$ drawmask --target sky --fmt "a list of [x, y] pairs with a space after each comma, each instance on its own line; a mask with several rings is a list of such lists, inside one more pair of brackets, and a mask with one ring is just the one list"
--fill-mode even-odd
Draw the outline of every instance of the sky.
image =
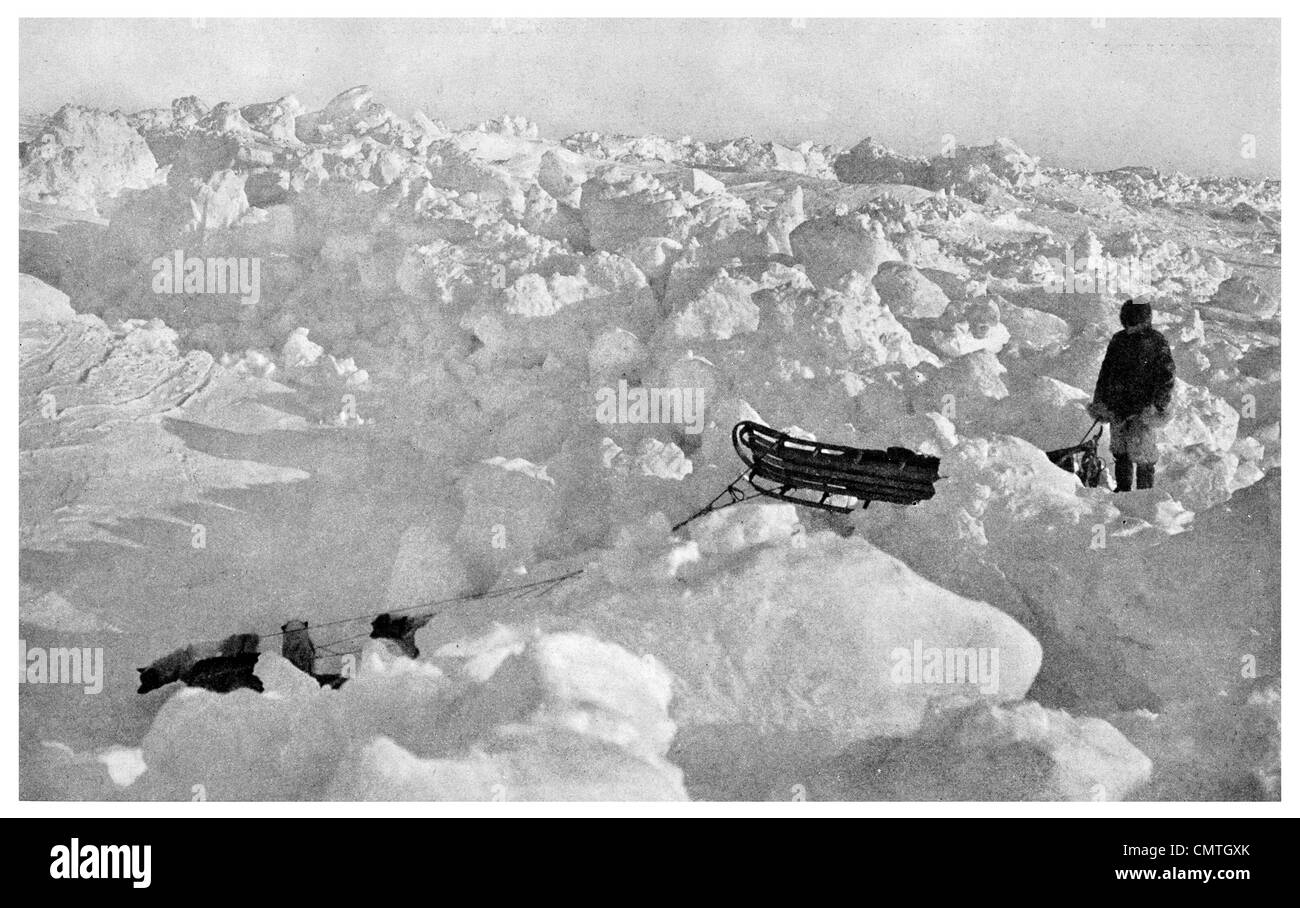
[[193, 93], [209, 103], [227, 100], [243, 104], [294, 94], [311, 109], [353, 85], [366, 84], [402, 117], [418, 108], [456, 128], [506, 113], [526, 115], [551, 139], [582, 130], [719, 139], [746, 135], [793, 144], [806, 140], [851, 145], [868, 135], [904, 153], [937, 155], [948, 135], [959, 144], [984, 144], [1006, 135], [1050, 165], [1099, 169], [1138, 164], [1188, 173], [1280, 177], [1280, 22], [1268, 19], [369, 19], [27, 19], [20, 21], [20, 110], [49, 113], [65, 102], [132, 111]]

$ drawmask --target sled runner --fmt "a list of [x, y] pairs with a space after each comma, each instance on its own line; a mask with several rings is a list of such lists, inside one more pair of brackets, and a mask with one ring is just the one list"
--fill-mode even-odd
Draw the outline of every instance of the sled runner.
[[[1085, 487], [1109, 487], [1105, 463], [1097, 452], [1097, 448], [1102, 432], [1099, 421], [1095, 421], [1079, 444], [1069, 447], [1046, 452], [1046, 456], [1056, 465], [1067, 472], [1076, 474]], [[1096, 435], [1092, 435], [1093, 429], [1097, 429]]]
[[864, 509], [874, 500], [912, 506], [935, 495], [934, 482], [938, 477], [939, 458], [895, 446], [882, 451], [799, 439], [751, 421], [742, 421], [733, 428], [733, 445], [746, 470], [703, 509], [673, 527], [674, 531], [705, 514], [760, 495], [803, 506], [841, 513], [852, 512], [860, 502]]

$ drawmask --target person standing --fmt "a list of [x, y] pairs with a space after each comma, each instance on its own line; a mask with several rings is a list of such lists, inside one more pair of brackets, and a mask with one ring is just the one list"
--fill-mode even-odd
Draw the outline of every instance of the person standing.
[[1121, 306], [1120, 318], [1122, 330], [1113, 335], [1102, 364], [1092, 402], [1088, 407], [1088, 414], [1111, 426], [1111, 450], [1115, 459], [1116, 491], [1152, 488], [1159, 455], [1156, 443], [1157, 431], [1170, 421], [1169, 407], [1174, 386], [1175, 365], [1170, 347], [1164, 335], [1152, 326], [1151, 304], [1129, 300]]

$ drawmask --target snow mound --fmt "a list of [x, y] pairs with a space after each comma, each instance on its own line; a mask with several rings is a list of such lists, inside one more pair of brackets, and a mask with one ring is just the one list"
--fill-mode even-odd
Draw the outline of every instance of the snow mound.
[[69, 104], [61, 107], [25, 146], [20, 164], [19, 183], [20, 198], [96, 213], [102, 204], [127, 189], [142, 189], [157, 183], [158, 165], [148, 145], [124, 115]]
[[689, 532], [702, 554], [713, 554], [735, 552], [774, 541], [788, 541], [803, 530], [795, 506], [791, 504], [762, 503], [743, 508], [734, 508], [709, 514], [692, 524]]
[[867, 745], [851, 748], [810, 775], [806, 796], [816, 800], [1108, 801], [1126, 799], [1150, 778], [1153, 762], [1108, 722], [1094, 718], [1075, 718], [1060, 710], [1051, 710], [1029, 701], [1005, 706], [982, 704], [930, 716], [917, 736], [882, 747]]
[[160, 424], [163, 414], [179, 420], [214, 400], [227, 405], [258, 394], [258, 386], [221, 368], [206, 351], [179, 352], [177, 333], [159, 321], [128, 320], [111, 328], [94, 316], [80, 316], [70, 321], [23, 321], [20, 342], [20, 476], [24, 490], [23, 546], [58, 550], [78, 540], [121, 541], [108, 529], [127, 516], [153, 516], [172, 522], [168, 509], [182, 502], [198, 500], [205, 490], [301, 480], [308, 475], [301, 470], [213, 456], [192, 449]]
[[675, 321], [674, 330], [678, 337], [687, 340], [706, 338], [726, 340], [737, 334], [752, 332], [757, 329], [760, 315], [758, 307], [752, 301], [752, 293], [759, 288], [753, 281], [733, 279], [720, 274], [699, 296], [688, 303]]
[[[885, 734], [907, 734], [918, 728], [928, 704], [956, 700], [1021, 698], [1039, 668], [1040, 651], [1032, 636], [996, 609], [951, 594], [914, 574], [907, 566], [860, 540], [843, 540], [830, 533], [796, 534], [787, 508], [775, 507], [746, 517], [744, 504], [698, 531], [699, 560], [673, 570], [670, 546], [635, 552], [636, 536], [606, 554], [590, 579], [572, 592], [568, 605], [604, 637], [635, 651], [652, 652], [675, 677], [673, 717], [686, 734], [718, 731], [718, 727], [788, 729], [840, 741]], [[897, 678], [898, 648], [910, 649], [918, 639], [926, 646], [997, 649], [1000, 655], [997, 679], [919, 683]]]
[[69, 296], [30, 275], [19, 274], [19, 322], [35, 321], [56, 322], [76, 320], [77, 314], [70, 304]]
[[460, 659], [447, 659], [447, 670], [390, 654], [383, 646], [368, 646], [351, 681], [336, 691], [321, 687], [277, 656], [264, 654], [257, 665], [266, 692], [239, 691], [226, 696], [188, 690], [169, 699], [141, 744], [146, 771], [134, 785], [158, 797], [186, 795], [198, 785], [207, 799], [448, 800], [656, 800], [685, 798], [680, 772], [665, 759], [675, 730], [667, 712], [671, 695], [670, 678], [654, 660], [637, 658], [614, 646], [577, 633], [534, 636], [521, 648], [497, 638], [507, 648], [488, 677], [479, 681], [459, 669]]
[[884, 262], [879, 266], [873, 282], [883, 302], [899, 318], [937, 318], [943, 315], [949, 304], [949, 300], [940, 287], [911, 265], [901, 262]]
[[1071, 331], [1069, 324], [1059, 316], [1033, 308], [1019, 306], [1004, 300], [1000, 305], [1001, 319], [1008, 332], [1009, 352], [1029, 351], [1036, 352], [1062, 347], [1070, 339]]
[[1262, 287], [1249, 275], [1229, 277], [1220, 284], [1210, 301], [1213, 305], [1261, 319], [1272, 318], [1280, 309], [1280, 301]]
[[928, 187], [930, 166], [926, 158], [901, 155], [868, 137], [864, 139], [847, 152], [835, 159], [833, 167], [838, 178], [845, 183], [871, 184], [880, 183], [900, 183]]
[[881, 224], [861, 215], [835, 215], [808, 219], [790, 232], [790, 243], [795, 259], [804, 265], [809, 277], [817, 287], [831, 287], [853, 271], [871, 281], [882, 262], [901, 260], [901, 256], [885, 236]]

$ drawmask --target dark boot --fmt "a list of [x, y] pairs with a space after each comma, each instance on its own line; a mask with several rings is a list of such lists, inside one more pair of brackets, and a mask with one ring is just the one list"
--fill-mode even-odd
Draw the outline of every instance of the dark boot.
[[1133, 490], [1134, 470], [1134, 462], [1124, 455], [1116, 455], [1115, 460], [1116, 492], [1126, 492]]
[[1136, 463], [1136, 488], [1139, 490], [1149, 489], [1153, 488], [1156, 465], [1155, 463]]

